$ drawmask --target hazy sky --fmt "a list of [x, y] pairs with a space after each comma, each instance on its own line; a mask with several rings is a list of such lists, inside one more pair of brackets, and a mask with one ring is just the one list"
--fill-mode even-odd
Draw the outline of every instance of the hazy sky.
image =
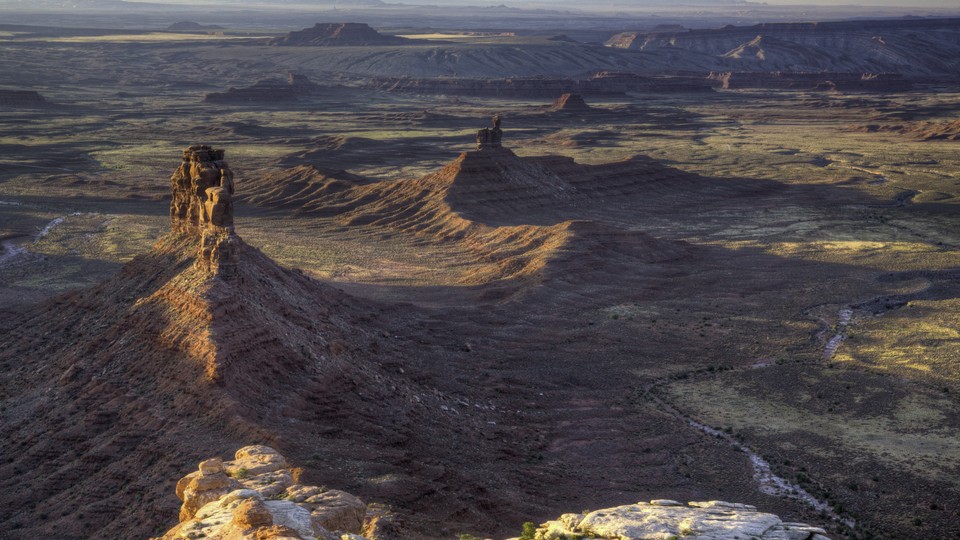
[[[717, 7], [750, 4], [759, 7], [765, 4], [771, 6], [789, 6], [801, 9], [819, 6], [879, 6], [894, 8], [907, 12], [912, 8], [928, 8], [935, 7], [951, 9], [960, 13], [960, 0], [768, 0], [749, 2], [741, 0], [623, 0], [601, 1], [567, 0], [382, 0], [387, 3], [418, 5], [457, 6], [487, 6], [504, 4], [510, 7], [568, 9], [583, 11], [607, 11], [619, 9], [642, 9], [646, 7], [657, 8], [699, 5]], [[250, 5], [264, 6], [273, 4], [278, 8], [286, 4], [312, 5], [317, 7], [336, 5], [342, 8], [350, 8], [362, 3], [348, 0], [256, 0], [125, 0], [129, 2], [142, 2], [168, 4], [217, 5], [229, 5], [235, 7]], [[62, 6], [99, 4], [99, 0], [0, 0], [0, 6], [25, 8], [34, 5], [49, 5], [54, 4]]]

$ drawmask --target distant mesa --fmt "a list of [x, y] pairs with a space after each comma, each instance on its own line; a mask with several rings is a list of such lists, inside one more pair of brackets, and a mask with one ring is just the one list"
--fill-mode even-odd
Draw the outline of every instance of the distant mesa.
[[289, 102], [296, 101], [300, 98], [308, 96], [316, 92], [322, 87], [312, 82], [304, 75], [291, 72], [286, 79], [278, 78], [263, 79], [251, 86], [242, 88], [229, 88], [226, 92], [212, 93], [206, 95], [204, 101], [210, 103]]
[[293, 31], [282, 37], [271, 39], [267, 44], [277, 46], [321, 46], [325, 47], [342, 46], [365, 46], [417, 44], [421, 41], [394, 36], [381, 34], [366, 24], [360, 23], [318, 23], [313, 27], [298, 31]]
[[578, 43], [580, 42], [564, 34], [561, 34], [548, 38], [549, 41], [561, 42], [574, 43]]
[[590, 106], [585, 101], [580, 94], [565, 93], [555, 100], [553, 104], [550, 108], [551, 111], [562, 112], [588, 112], [592, 110]]
[[205, 25], [190, 21], [180, 21], [172, 24], [166, 28], [167, 31], [178, 32], [200, 32], [226, 29], [224, 27], [217, 25]]
[[51, 104], [47, 100], [36, 91], [18, 90], [4, 90], [0, 89], [0, 107], [17, 108], [33, 108], [46, 106]]

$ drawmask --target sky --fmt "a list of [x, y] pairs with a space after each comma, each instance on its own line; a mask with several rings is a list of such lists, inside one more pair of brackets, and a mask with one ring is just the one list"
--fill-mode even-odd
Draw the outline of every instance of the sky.
[[[569, 9], [581, 11], [608, 11], [618, 9], [641, 9], [645, 7], [682, 6], [698, 5], [715, 6], [742, 4], [749, 0], [621, 0], [599, 1], [569, 0], [382, 0], [388, 3], [400, 3], [414, 5], [463, 6], [492, 6], [504, 4], [510, 7], [525, 8]], [[906, 12], [911, 8], [946, 8], [960, 13], [960, 0], [757, 0], [748, 2], [753, 5], [788, 6], [799, 8], [822, 6], [881, 6], [889, 8], [900, 8]], [[346, 0], [242, 0], [125, 0], [129, 2], [142, 2], [172, 4], [214, 4], [241, 7], [246, 4], [262, 5], [275, 3], [278, 7], [287, 4], [316, 5], [336, 5], [343, 8], [353, 7], [361, 2]], [[25, 7], [39, 4], [82, 5], [86, 3], [98, 3], [98, 0], [0, 0], [0, 7]]]

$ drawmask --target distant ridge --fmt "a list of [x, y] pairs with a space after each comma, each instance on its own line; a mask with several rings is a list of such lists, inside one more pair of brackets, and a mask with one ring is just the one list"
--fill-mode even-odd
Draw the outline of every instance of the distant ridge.
[[315, 26], [297, 31], [293, 31], [284, 36], [270, 40], [268, 44], [276, 46], [364, 46], [416, 44], [420, 41], [381, 34], [366, 24], [360, 23], [317, 23]]

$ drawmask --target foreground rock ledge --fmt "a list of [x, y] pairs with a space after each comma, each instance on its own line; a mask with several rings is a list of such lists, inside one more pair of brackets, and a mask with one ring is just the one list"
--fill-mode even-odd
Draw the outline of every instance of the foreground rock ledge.
[[183, 501], [179, 524], [157, 540], [202, 539], [213, 540], [265, 540], [270, 539], [309, 540], [340, 540], [344, 538], [363, 539], [356, 534], [361, 532], [367, 512], [367, 506], [359, 499], [348, 493], [297, 483], [298, 474], [276, 450], [265, 446], [248, 446], [237, 451], [234, 460], [225, 462], [215, 458], [200, 463], [199, 470], [189, 474], [178, 482], [175, 493]]
[[825, 530], [804, 524], [783, 522], [776, 515], [759, 512], [754, 506], [719, 501], [691, 502], [686, 505], [670, 500], [656, 500], [649, 503], [640, 503], [595, 511], [587, 514], [565, 514], [557, 520], [544, 523], [535, 533], [535, 540], [565, 540], [579, 538], [596, 538], [616, 540], [689, 540], [828, 540]]
[[[367, 540], [359, 534], [365, 530], [369, 538], [397, 538], [396, 534], [378, 535], [377, 512], [370, 512], [361, 500], [345, 492], [300, 484], [297, 480], [298, 474], [276, 450], [266, 446], [247, 446], [237, 451], [234, 460], [225, 462], [216, 457], [202, 462], [196, 470], [177, 482], [176, 494], [183, 502], [180, 513], [180, 523], [163, 536], [151, 540], [173, 540], [202, 538], [212, 540]], [[534, 540], [568, 540], [584, 538], [619, 540], [828, 540], [823, 529], [800, 523], [785, 523], [773, 514], [758, 512], [754, 506], [718, 501], [681, 503], [670, 500], [656, 500], [647, 502], [594, 511], [586, 514], [565, 514], [557, 520], [542, 524], [535, 532]]]

